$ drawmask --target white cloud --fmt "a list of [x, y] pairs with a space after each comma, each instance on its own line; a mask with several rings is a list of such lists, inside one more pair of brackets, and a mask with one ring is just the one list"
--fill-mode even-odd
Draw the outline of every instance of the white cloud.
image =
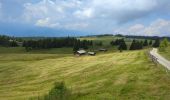
[[132, 19], [139, 18], [148, 14], [151, 12], [158, 6], [157, 1], [158, 0], [137, 0], [133, 1], [125, 0], [88, 0], [88, 2], [84, 2], [83, 1], [84, 5], [81, 9], [74, 13], [79, 16], [77, 17], [82, 18], [108, 18], [114, 20], [112, 21], [120, 22], [124, 22], [128, 21]]
[[[34, 3], [28, 3], [24, 4], [24, 13], [22, 17], [26, 21], [30, 23], [32, 23], [37, 26], [55, 28], [62, 28], [69, 29], [82, 30], [101, 31], [105, 30], [105, 32], [112, 29], [114, 27], [118, 27], [119, 23], [124, 24], [128, 22], [132, 22], [136, 19], [138, 19], [146, 17], [152, 14], [159, 15], [158, 13], [163, 10], [167, 13], [165, 9], [170, 8], [166, 6], [169, 6], [170, 1], [166, 0], [161, 0], [163, 1], [157, 0], [41, 0], [40, 2]], [[122, 31], [124, 32], [133, 34], [134, 33], [138, 34], [142, 34], [142, 32], [146, 32], [148, 35], [157, 34], [158, 34], [158, 30], [157, 32], [155, 28], [160, 28], [155, 26], [157, 24], [156, 23], [152, 23], [147, 29], [146, 26], [145, 26], [141, 24], [137, 24], [127, 28], [129, 29], [125, 29], [121, 28], [116, 31]], [[162, 23], [158, 23], [162, 26], [161, 28], [165, 27], [166, 26], [161, 24], [167, 24], [164, 22]], [[106, 27], [107, 28], [102, 28], [102, 27]], [[166, 31], [170, 31], [168, 30], [166, 29]], [[151, 25], [153, 24], [154, 26]]]
[[127, 31], [131, 33], [135, 33], [140, 31], [144, 29], [145, 28], [144, 25], [140, 24], [136, 24], [136, 25], [130, 27]]
[[92, 9], [88, 8], [87, 9], [79, 10], [75, 11], [74, 16], [81, 19], [92, 18], [93, 16], [94, 11]]
[[[86, 28], [84, 27], [88, 25], [84, 23], [86, 22], [80, 22], [73, 17], [73, 15], [72, 15], [75, 10], [75, 8], [79, 8], [81, 4], [81, 1], [75, 0], [71, 0], [67, 1], [61, 0], [63, 1], [59, 0], [54, 1], [48, 0], [44, 0], [40, 2], [35, 4], [28, 3], [24, 4], [25, 9], [24, 12], [23, 17], [27, 22], [31, 22], [35, 23], [35, 25], [43, 27], [67, 28], [71, 27], [70, 28], [70, 29], [75, 28]], [[84, 14], [85, 16], [89, 16], [90, 18], [90, 11], [85, 11]]]
[[52, 28], [60, 26], [60, 24], [58, 23], [54, 23], [50, 22], [50, 18], [44, 18], [46, 19], [41, 19], [37, 20], [36, 24], [35, 25], [43, 27], [51, 27]]
[[82, 22], [74, 23], [70, 23], [62, 24], [55, 22], [51, 22], [53, 21], [49, 18], [44, 18], [46, 19], [42, 19], [36, 20], [38, 21], [34, 24], [37, 26], [44, 27], [57, 28], [73, 29], [84, 28], [85, 28], [89, 25], [86, 23], [80, 23]]
[[125, 34], [138, 35], [152, 36], [156, 35], [163, 36], [170, 36], [170, 20], [158, 19], [154, 21], [150, 24], [151, 25], [145, 26], [141, 24], [136, 24], [129, 27], [123, 28], [121, 28], [115, 31], [117, 33]]

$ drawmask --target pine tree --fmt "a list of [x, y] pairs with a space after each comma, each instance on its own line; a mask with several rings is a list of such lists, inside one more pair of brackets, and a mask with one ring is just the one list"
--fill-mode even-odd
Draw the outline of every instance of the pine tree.
[[148, 42], [147, 39], [146, 39], [143, 44], [143, 46], [148, 46]]
[[136, 40], [133, 40], [131, 46], [130, 45], [130, 50], [138, 50], [143, 49], [143, 42], [140, 42]]
[[133, 40], [130, 47], [130, 50], [135, 50], [135, 46], [136, 40]]
[[150, 40], [149, 44], [151, 47], [152, 43], [152, 40]]
[[153, 45], [153, 47], [156, 47], [154, 48], [159, 47], [160, 43], [160, 39], [156, 39]]
[[127, 46], [124, 40], [125, 39], [122, 39], [118, 48], [120, 51], [121, 53], [122, 51], [123, 50], [127, 50]]

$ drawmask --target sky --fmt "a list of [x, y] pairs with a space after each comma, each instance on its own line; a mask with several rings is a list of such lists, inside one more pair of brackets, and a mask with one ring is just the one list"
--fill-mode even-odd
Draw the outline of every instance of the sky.
[[170, 36], [170, 0], [0, 0], [0, 34], [10, 35], [15, 36], [66, 36], [70, 35], [77, 36], [82, 35], [105, 34], [122, 34], [131, 35], [154, 36]]

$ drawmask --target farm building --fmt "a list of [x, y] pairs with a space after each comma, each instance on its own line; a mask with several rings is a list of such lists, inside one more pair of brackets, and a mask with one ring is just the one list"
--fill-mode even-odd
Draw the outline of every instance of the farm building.
[[86, 53], [86, 51], [84, 50], [80, 50], [76, 52], [77, 53], [75, 54], [80, 56], [81, 55], [85, 55]]
[[18, 46], [21, 46], [19, 47], [23, 46], [23, 42], [19, 42], [17, 41]]
[[106, 52], [108, 50], [106, 49], [102, 48], [98, 50], [101, 51]]
[[97, 54], [94, 52], [88, 52], [88, 55], [95, 56]]
[[22, 46], [23, 44], [23, 42], [18, 42], [20, 41], [10, 39], [9, 42], [16, 42], [18, 46]]

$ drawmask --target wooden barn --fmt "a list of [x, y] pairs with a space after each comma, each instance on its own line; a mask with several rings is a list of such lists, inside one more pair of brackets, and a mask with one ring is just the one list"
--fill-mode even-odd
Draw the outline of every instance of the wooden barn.
[[78, 50], [76, 53], [76, 55], [81, 56], [81, 55], [85, 55], [86, 53], [86, 51], [84, 50]]
[[102, 48], [100, 49], [98, 50], [104, 52], [108, 51], [109, 50]]
[[97, 54], [94, 52], [88, 52], [88, 55], [95, 56]]

